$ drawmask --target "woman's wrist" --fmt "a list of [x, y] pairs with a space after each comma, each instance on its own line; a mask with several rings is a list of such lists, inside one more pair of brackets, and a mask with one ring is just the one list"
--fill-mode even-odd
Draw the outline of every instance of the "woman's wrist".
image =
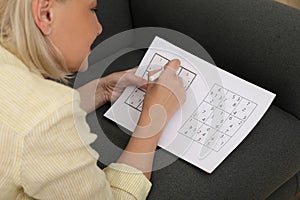
[[157, 137], [158, 138], [159, 138], [168, 121], [167, 115], [164, 108], [160, 105], [155, 104], [157, 105], [153, 105], [149, 108], [146, 106], [144, 106], [141, 114], [134, 132], [131, 136], [142, 139], [153, 138]]

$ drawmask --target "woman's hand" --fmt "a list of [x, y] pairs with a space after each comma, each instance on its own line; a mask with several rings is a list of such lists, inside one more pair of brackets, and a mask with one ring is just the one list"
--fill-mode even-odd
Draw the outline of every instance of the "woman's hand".
[[[132, 69], [113, 73], [105, 77], [92, 81], [81, 87], [77, 89], [79, 91], [81, 98], [81, 108], [87, 112], [91, 112], [108, 102], [114, 102], [122, 93], [127, 86], [131, 85], [142, 86], [147, 84], [147, 81], [142, 78], [135, 75], [136, 67]], [[94, 96], [96, 98], [91, 98]]]
[[147, 85], [147, 80], [144, 79], [135, 75], [136, 69], [137, 68], [133, 68], [125, 71], [117, 72], [111, 74], [101, 79], [97, 89], [103, 91], [105, 91], [105, 101], [108, 102], [113, 102], [117, 100], [127, 86], [132, 85], [138, 86], [138, 87]]

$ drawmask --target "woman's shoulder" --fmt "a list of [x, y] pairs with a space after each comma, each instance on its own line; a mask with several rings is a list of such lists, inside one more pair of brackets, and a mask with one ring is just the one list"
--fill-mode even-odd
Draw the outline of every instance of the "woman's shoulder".
[[28, 70], [26, 67], [4, 63], [0, 61], [0, 65], [1, 69], [0, 74], [0, 97], [1, 101], [0, 108], [0, 119], [6, 121], [6, 123], [21, 123], [19, 125], [28, 127], [33, 126], [40, 120], [43, 119], [50, 114], [60, 109], [65, 105], [70, 104], [75, 100], [79, 99], [78, 93], [73, 89], [69, 87], [53, 81], [45, 79], [41, 76]]

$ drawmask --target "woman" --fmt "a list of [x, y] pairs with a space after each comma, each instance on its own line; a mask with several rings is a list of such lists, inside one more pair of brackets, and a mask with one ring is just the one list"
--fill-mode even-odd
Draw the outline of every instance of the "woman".
[[[143, 85], [145, 81], [135, 76], [133, 70], [115, 73], [90, 83], [76, 91], [70, 88], [48, 79], [65, 81], [68, 74], [78, 71], [86, 70], [85, 62], [93, 40], [101, 33], [102, 29], [95, 14], [97, 0], [0, 0], [0, 99], [0, 199], [145, 199], [151, 187], [150, 179], [153, 158], [157, 143], [164, 127], [171, 117], [185, 100], [185, 92], [181, 79], [176, 76], [176, 71], [180, 64], [178, 60], [174, 60], [167, 64], [164, 71], [156, 82], [147, 82], [147, 91], [138, 125], [131, 138], [124, 152], [117, 161], [103, 170], [99, 169], [96, 164], [97, 159], [87, 151], [90, 147], [81, 140], [79, 134], [89, 135], [89, 129], [85, 121], [86, 112], [91, 112], [94, 108], [85, 92], [92, 85], [97, 85], [96, 96], [96, 108], [110, 100], [115, 89], [115, 99], [128, 84]], [[152, 118], [156, 119], [159, 123], [152, 123]]]

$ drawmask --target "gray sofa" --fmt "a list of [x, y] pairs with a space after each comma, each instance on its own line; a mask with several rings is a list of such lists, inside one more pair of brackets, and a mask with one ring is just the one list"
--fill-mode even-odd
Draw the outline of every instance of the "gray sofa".
[[[208, 174], [186, 162], [180, 159], [165, 168], [153, 172], [152, 178], [153, 186], [148, 199], [198, 199], [213, 200], [228, 199], [233, 200], [237, 199], [250, 200], [258, 199], [279, 200], [291, 199], [300, 188], [300, 73], [300, 11], [269, 0], [170, 0], [98, 0], [99, 7], [98, 16], [104, 28], [103, 34], [96, 39], [94, 47], [113, 35], [129, 29], [141, 27], [163, 27], [179, 31], [191, 37], [204, 47], [214, 60], [217, 66], [225, 70], [277, 94], [276, 98], [272, 105], [262, 119], [246, 138], [212, 174]], [[93, 146], [101, 155], [99, 166], [104, 167], [108, 160], [114, 161], [118, 157], [118, 153], [110, 152], [105, 148], [105, 137], [121, 148], [125, 147], [129, 136], [114, 123], [103, 117], [103, 115], [110, 105], [106, 104], [88, 117], [88, 121], [93, 131], [100, 135]], [[141, 49], [126, 54], [117, 59], [106, 69], [105, 74], [133, 67], [138, 65], [145, 51]], [[97, 76], [99, 68], [96, 68], [80, 76], [86, 76], [85, 82]], [[90, 58], [91, 66], [104, 58], [92, 54]], [[97, 116], [97, 122], [92, 120], [92, 115]]]

